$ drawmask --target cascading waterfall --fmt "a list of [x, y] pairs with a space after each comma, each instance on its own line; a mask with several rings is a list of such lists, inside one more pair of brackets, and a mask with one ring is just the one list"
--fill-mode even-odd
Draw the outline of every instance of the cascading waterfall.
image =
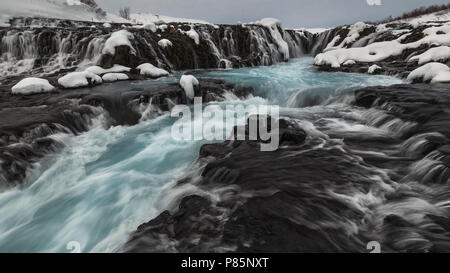
[[[176, 141], [171, 136], [171, 126], [175, 120], [166, 113], [159, 117], [144, 121], [133, 127], [118, 126], [106, 130], [101, 119], [93, 127], [90, 131], [75, 137], [59, 134], [53, 137], [62, 139], [66, 146], [61, 153], [51, 155], [37, 164], [27, 180], [29, 186], [23, 189], [13, 189], [0, 194], [0, 212], [3, 216], [0, 225], [0, 251], [68, 252], [67, 244], [73, 241], [80, 242], [82, 252], [103, 252], [120, 250], [130, 234], [140, 224], [152, 218], [176, 200], [175, 194], [199, 193], [195, 185], [187, 184], [182, 190], [172, 189], [173, 183], [179, 180], [192, 168], [200, 168], [192, 165], [198, 155], [200, 147], [209, 141]], [[230, 102], [218, 103], [218, 107], [224, 107], [228, 104], [278, 104], [288, 107], [287, 100], [299, 90], [319, 85], [328, 90], [323, 96], [332, 96], [336, 91], [344, 96], [349, 93], [339, 91], [344, 86], [365, 86], [375, 84], [386, 85], [400, 82], [400, 80], [388, 77], [337, 73], [317, 73], [311, 68], [312, 60], [306, 57], [275, 66], [217, 71], [197, 71], [194, 76], [221, 78], [239, 85], [255, 87], [256, 96], [244, 101], [236, 100], [236, 96], [229, 96]], [[341, 118], [353, 114], [362, 118], [361, 111], [343, 103], [338, 99], [339, 103], [302, 108], [282, 108], [281, 114], [301, 120], [311, 134], [329, 142], [329, 135], [340, 134], [343, 126], [348, 126], [356, 121]], [[157, 110], [150, 101], [142, 111], [150, 114]], [[108, 92], [114, 92], [114, 88], [122, 89], [122, 84], [108, 86]], [[353, 126], [358, 130], [374, 130], [369, 126], [363, 127]], [[333, 126], [327, 117], [341, 120]], [[383, 134], [390, 136], [388, 128], [378, 129]], [[224, 121], [215, 116], [213, 120], [219, 126]], [[220, 189], [215, 193], [202, 193], [209, 196], [220, 194]], [[146, 82], [140, 82], [140, 87], [145, 87]], [[193, 126], [200, 126], [196, 119]], [[224, 130], [231, 128], [218, 127]]]

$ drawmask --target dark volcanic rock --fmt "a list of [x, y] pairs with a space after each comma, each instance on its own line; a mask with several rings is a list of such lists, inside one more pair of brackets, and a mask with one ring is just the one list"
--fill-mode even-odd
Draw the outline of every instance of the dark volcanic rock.
[[448, 106], [450, 101], [450, 84], [435, 84], [431, 85], [427, 84], [402, 84], [385, 87], [370, 87], [359, 90], [355, 92], [355, 105], [365, 107], [378, 107], [403, 120], [416, 122], [418, 124], [410, 134], [433, 132], [438, 132], [450, 139], [450, 110]]

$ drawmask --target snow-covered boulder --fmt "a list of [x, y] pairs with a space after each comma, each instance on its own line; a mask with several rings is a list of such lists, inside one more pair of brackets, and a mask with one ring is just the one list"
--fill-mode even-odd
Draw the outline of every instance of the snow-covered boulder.
[[58, 83], [62, 86], [66, 88], [71, 88], [84, 87], [90, 85], [98, 84], [102, 83], [102, 78], [99, 76], [93, 73], [85, 71], [81, 72], [72, 72], [58, 79]]
[[115, 48], [119, 46], [127, 46], [130, 48], [131, 52], [135, 52], [135, 50], [132, 45], [130, 41], [130, 39], [134, 39], [134, 35], [128, 31], [126, 30], [118, 30], [120, 31], [113, 32], [109, 38], [106, 41], [102, 51], [103, 54], [107, 54], [114, 55], [115, 53]]
[[128, 72], [132, 69], [126, 66], [118, 65], [117, 64], [112, 67], [108, 69], [105, 69], [99, 66], [91, 66], [85, 69], [86, 72], [90, 72], [96, 74], [96, 75], [100, 75], [108, 73], [117, 73]]
[[189, 99], [193, 99], [195, 95], [194, 86], [200, 85], [199, 84], [199, 82], [194, 76], [190, 75], [182, 75], [182, 76], [179, 83], [180, 85], [184, 90], [186, 95]]
[[158, 44], [160, 47], [165, 49], [166, 48], [169, 46], [172, 47], [173, 45], [171, 41], [167, 39], [162, 39], [158, 41]]
[[442, 46], [438, 47], [432, 48], [421, 54], [416, 56], [414, 56], [408, 61], [413, 61], [417, 60], [419, 65], [426, 64], [424, 63], [432, 62], [447, 61], [450, 57], [450, 47], [446, 46]]
[[169, 75], [169, 72], [163, 69], [156, 67], [149, 63], [145, 63], [136, 67], [136, 69], [140, 70], [140, 74], [146, 76], [153, 77], [151, 78], [156, 78]]
[[368, 69], [368, 73], [371, 74], [375, 73], [376, 71], [381, 69], [381, 67], [377, 65], [373, 64], [375, 65], [370, 66]]
[[123, 80], [128, 80], [129, 78], [127, 74], [123, 73], [107, 73], [102, 76], [102, 80], [105, 82], [113, 82]]
[[156, 32], [157, 30], [157, 26], [154, 24], [156, 23], [150, 22], [148, 23], [144, 25], [143, 24], [143, 29], [149, 30], [153, 32]]
[[279, 20], [274, 18], [264, 18], [259, 21], [258, 21], [254, 24], [260, 25], [265, 27], [270, 31], [271, 35], [278, 47], [278, 50], [283, 56], [286, 61], [290, 59], [289, 52], [289, 48], [287, 43], [283, 38], [283, 33], [281, 33], [283, 30], [281, 24]]
[[193, 39], [196, 45], [199, 45], [200, 39], [199, 35], [192, 27], [191, 30], [185, 32], [186, 35], [192, 39]]
[[342, 64], [345, 66], [348, 66], [356, 64], [357, 63], [353, 60], [348, 60]]
[[450, 69], [446, 64], [439, 63], [433, 62], [435, 63], [429, 63], [422, 66], [414, 70], [408, 75], [407, 79], [411, 81], [419, 81], [435, 83], [442, 82], [450, 82]]
[[51, 92], [56, 88], [53, 86], [45, 79], [30, 77], [31, 78], [27, 78], [23, 79], [13, 86], [11, 92], [13, 94], [23, 94], [23, 95], [39, 93]]
[[103, 27], [107, 28], [111, 28], [113, 26], [109, 23], [107, 22], [103, 24]]

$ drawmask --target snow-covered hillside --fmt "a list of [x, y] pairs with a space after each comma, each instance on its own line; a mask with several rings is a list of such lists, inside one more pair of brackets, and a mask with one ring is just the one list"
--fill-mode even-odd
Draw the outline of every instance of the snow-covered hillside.
[[394, 22], [408, 23], [413, 25], [417, 25], [421, 23], [428, 22], [433, 22], [450, 21], [450, 10], [444, 10], [438, 12], [427, 14], [414, 18], [396, 21]]
[[130, 14], [131, 21], [134, 23], [139, 24], [148, 24], [152, 23], [156, 24], [177, 23], [182, 23], [203, 24], [210, 24], [210, 23], [202, 20], [183, 18], [178, 18], [174, 17], [155, 14], [147, 13], [132, 13], [134, 14]]
[[17, 17], [32, 17], [53, 18], [85, 21], [104, 22], [116, 22], [120, 23], [128, 21], [116, 15], [102, 12], [97, 8], [87, 5], [77, 0], [12, 0], [14, 1], [6, 0], [0, 0], [0, 5], [1, 9], [0, 14], [0, 25], [7, 26], [10, 18]]

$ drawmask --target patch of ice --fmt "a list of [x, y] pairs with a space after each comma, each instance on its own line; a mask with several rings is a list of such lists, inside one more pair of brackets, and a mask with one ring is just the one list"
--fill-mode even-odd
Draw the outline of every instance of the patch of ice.
[[195, 86], [199, 85], [199, 82], [194, 76], [190, 75], [182, 75], [182, 76], [179, 83], [180, 85], [184, 90], [186, 95], [189, 99], [193, 99], [195, 95], [194, 89], [194, 85]]
[[450, 69], [447, 65], [440, 63], [428, 63], [414, 70], [408, 75], [407, 79], [412, 81], [416, 80], [420, 80], [424, 82], [438, 83], [439, 82], [450, 82]]
[[144, 63], [135, 68], [139, 70], [140, 70], [140, 74], [146, 76], [153, 77], [151, 78], [156, 78], [169, 75], [169, 72], [163, 69], [156, 67], [153, 65], [149, 63]]
[[48, 80], [39, 78], [31, 77], [23, 79], [13, 86], [11, 92], [13, 94], [23, 94], [23, 95], [39, 93], [51, 92], [56, 88], [50, 84]]
[[69, 73], [62, 77], [58, 79], [58, 83], [62, 86], [66, 88], [71, 88], [82, 87], [87, 86], [91, 84], [98, 84], [102, 83], [102, 78], [99, 76], [93, 73], [85, 71], [81, 72], [73, 72]]

